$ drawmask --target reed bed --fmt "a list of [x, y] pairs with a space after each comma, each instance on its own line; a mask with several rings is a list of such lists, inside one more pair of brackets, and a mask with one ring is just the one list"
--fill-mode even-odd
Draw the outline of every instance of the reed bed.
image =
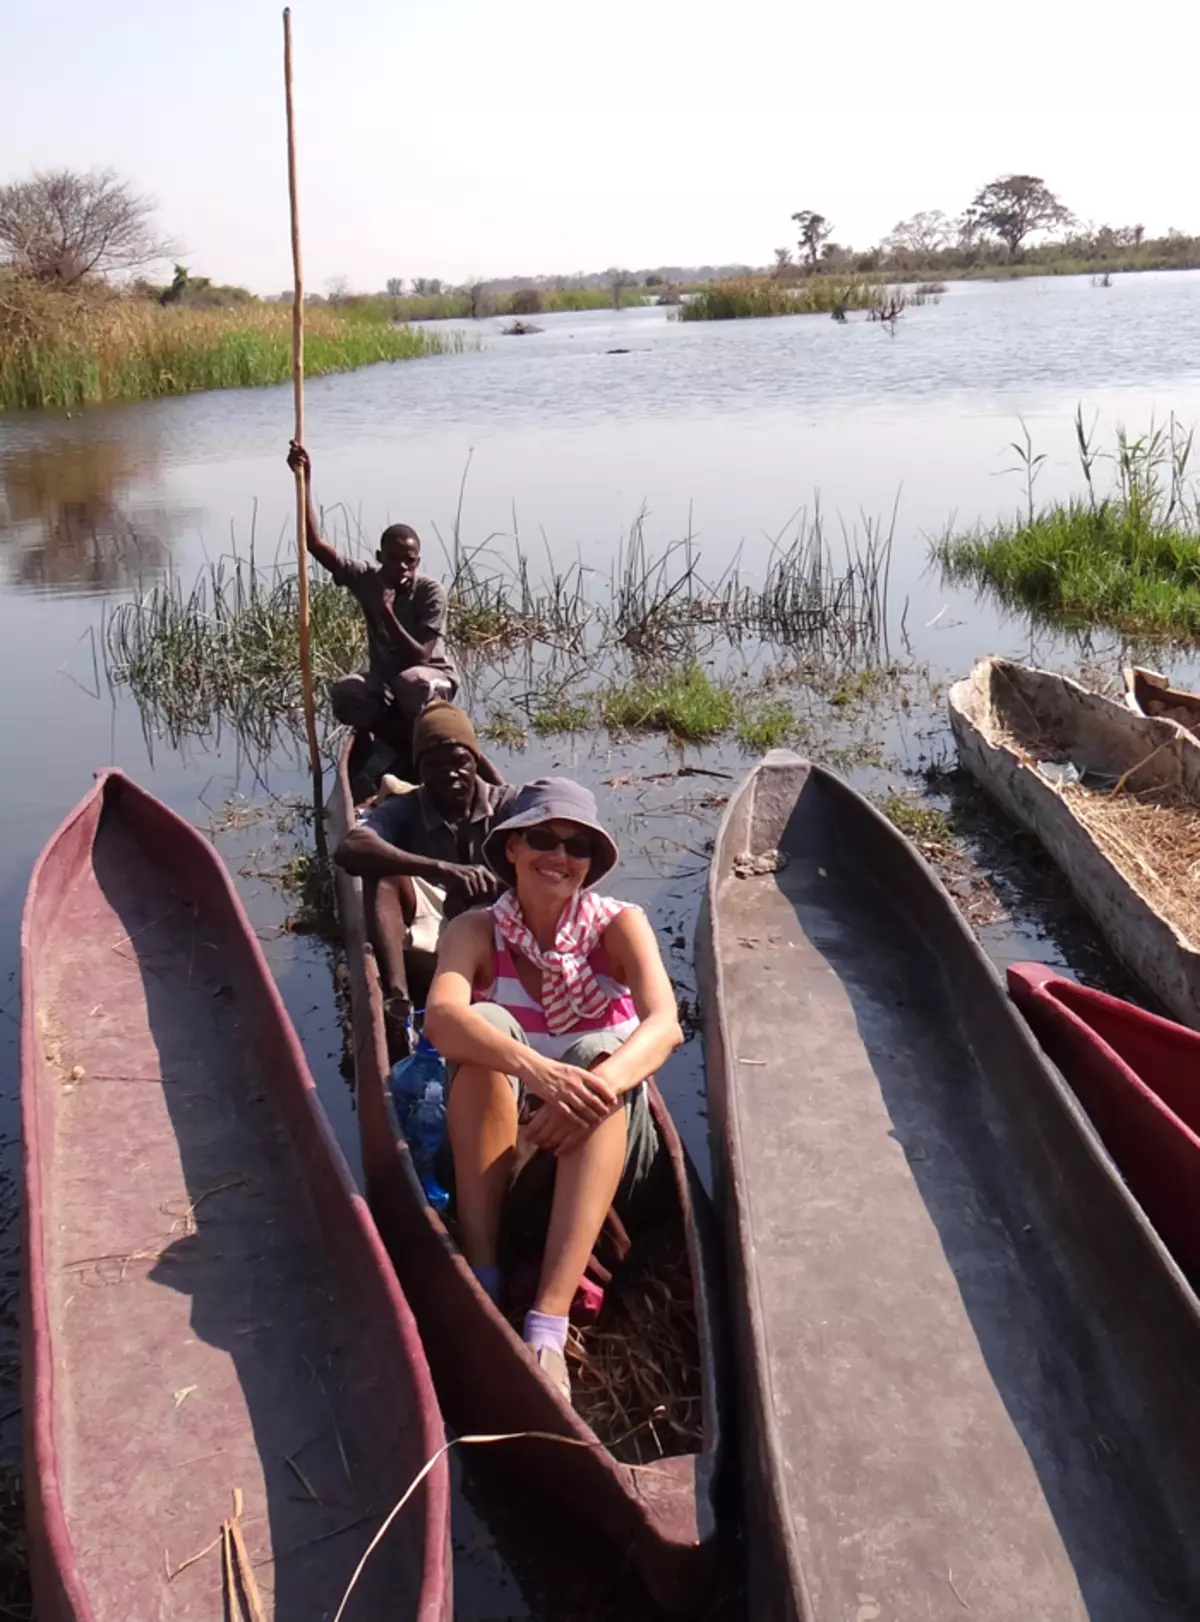
[[[699, 549], [689, 537], [653, 553], [639, 519], [608, 580], [576, 564], [539, 575], [517, 541], [515, 557], [494, 540], [471, 549], [460, 544], [457, 519], [449, 556], [450, 638], [475, 701], [490, 671], [504, 685], [504, 708], [524, 708], [531, 730], [547, 733], [607, 726], [616, 731], [661, 730], [683, 740], [734, 734], [748, 748], [796, 733], [791, 706], [704, 671], [700, 655], [749, 637], [800, 654], [811, 664], [861, 665], [876, 660], [886, 636], [890, 534], [868, 525], [865, 541], [843, 533], [840, 555], [826, 538], [819, 515], [802, 519], [773, 547], [764, 579], [751, 582], [735, 562], [713, 583], [701, 576]], [[110, 689], [128, 688], [139, 705], [147, 735], [178, 742], [232, 731], [255, 755], [267, 754], [276, 739], [298, 740], [301, 712], [296, 645], [296, 582], [290, 569], [258, 565], [252, 548], [249, 556], [228, 555], [210, 564], [189, 589], [175, 576], [106, 612], [101, 639]], [[332, 732], [326, 697], [328, 682], [365, 663], [365, 636], [356, 600], [318, 573], [312, 581], [312, 642], [318, 697], [326, 732]], [[523, 700], [508, 669], [513, 657], [529, 655]]]
[[[291, 364], [291, 310], [285, 306], [250, 303], [216, 309], [161, 305], [151, 300], [95, 294], [52, 293], [0, 276], [0, 410], [75, 406], [113, 400], [131, 400], [207, 389], [270, 385], [288, 380]], [[380, 362], [403, 360], [463, 349], [462, 334], [440, 334], [384, 323], [353, 322], [326, 311], [306, 312], [306, 376], [318, 376]]]
[[711, 283], [686, 296], [680, 304], [679, 317], [683, 321], [722, 320], [871, 310], [880, 309], [889, 298], [901, 307], [912, 300], [908, 294], [862, 278], [813, 275], [794, 282], [770, 277], [746, 277]]

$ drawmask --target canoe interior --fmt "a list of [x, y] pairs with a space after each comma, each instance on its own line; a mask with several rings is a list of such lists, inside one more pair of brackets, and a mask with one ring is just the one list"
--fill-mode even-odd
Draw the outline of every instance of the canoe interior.
[[[278, 1007], [265, 993], [262, 969], [205, 842], [116, 775], [82, 807], [44, 858], [26, 917], [27, 999], [35, 1029], [25, 1058], [27, 1187], [40, 1215], [41, 1254], [30, 1259], [31, 1288], [43, 1303], [53, 1363], [49, 1455], [38, 1458], [44, 1492], [54, 1471], [85, 1608], [43, 1611], [113, 1622], [164, 1617], [210, 1622], [221, 1614], [220, 1547], [168, 1579], [186, 1560], [213, 1543], [237, 1487], [244, 1493], [244, 1535], [269, 1617], [330, 1618], [377, 1524], [420, 1466], [433, 1439], [391, 1318], [381, 1252], [366, 1253], [340, 1157], [320, 1140]], [[437, 1595], [422, 1591], [431, 1501], [445, 1510], [444, 1479], [420, 1497], [374, 1557], [346, 1615], [428, 1619], [444, 1614]]]
[[1193, 1284], [1200, 1283], [1200, 1034], [1119, 999], [1080, 985], [1039, 964], [1013, 964], [1007, 970], [1009, 990], [1047, 1053], [1064, 1073], [1138, 1201]]
[[[1067, 1090], [1044, 1062], [951, 902], [909, 843], [841, 781], [793, 757], [773, 758], [733, 800], [719, 840], [709, 894], [712, 958], [707, 968], [709, 1097], [729, 1232], [751, 1499], [751, 1585], [761, 1585], [756, 1613], [817, 1619], [868, 1615], [943, 1622], [953, 1616], [1105, 1622], [1194, 1617], [1200, 1596], [1200, 1430], [1193, 1388], [1200, 1336], [1196, 1301], [1129, 1197]], [[781, 872], [736, 878], [733, 857], [779, 847], [789, 859]]]
[[[1060, 675], [989, 657], [949, 690], [948, 706], [961, 762], [1007, 812], [1037, 835], [1105, 936], [1112, 950], [1176, 1019], [1200, 1029], [1200, 893], [1191, 877], [1200, 836], [1200, 745], [1188, 731], [1169, 721], [1142, 716]], [[1048, 763], [1069, 764], [1082, 774], [1082, 784], [1061, 785], [1050, 779]]]
[[[673, 1451], [650, 1466], [633, 1468], [600, 1446], [579, 1413], [562, 1403], [531, 1363], [515, 1331], [483, 1294], [441, 1220], [424, 1199], [386, 1091], [387, 1052], [378, 975], [366, 935], [360, 884], [339, 869], [336, 876], [337, 905], [349, 967], [357, 1100], [364, 1167], [372, 1210], [419, 1322], [442, 1406], [450, 1425], [459, 1431], [543, 1430], [587, 1444], [570, 1448], [531, 1439], [473, 1459], [471, 1468], [520, 1479], [578, 1523], [597, 1527], [669, 1610], [688, 1611], [710, 1596], [714, 1562], [722, 1430], [719, 1408], [718, 1330], [713, 1321], [716, 1259], [707, 1200], [660, 1097], [651, 1100], [668, 1151], [671, 1175], [666, 1221], [690, 1264], [694, 1286], [694, 1328], [700, 1385], [701, 1439], [695, 1450]], [[331, 838], [335, 844], [353, 821], [355, 795], [369, 787], [360, 774], [366, 748], [357, 738], [343, 752], [331, 808]]]
[[1165, 677], [1141, 667], [1131, 666], [1123, 670], [1127, 705], [1138, 714], [1175, 721], [1194, 732], [1200, 726], [1200, 694], [1187, 690], [1172, 687]]

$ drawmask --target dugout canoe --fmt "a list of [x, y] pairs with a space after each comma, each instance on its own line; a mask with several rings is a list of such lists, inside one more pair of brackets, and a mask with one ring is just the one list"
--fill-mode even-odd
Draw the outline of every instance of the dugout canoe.
[[1200, 1305], [1121, 1180], [1074, 1097], [1042, 1055], [952, 900], [909, 841], [833, 773], [782, 751], [768, 756], [733, 795], [717, 838], [697, 941], [718, 1201], [725, 1221], [743, 1439], [750, 1616], [818, 1622], [871, 1617], [943, 1622], [961, 1613], [989, 1622], [1143, 1622], [1194, 1615], [1200, 1599], [1200, 1405], [1194, 1400]]
[[1040, 963], [1015, 963], [1007, 968], [1008, 989], [1042, 1046], [1070, 1083], [1136, 1198], [1190, 1280], [1200, 1281], [1200, 1034], [1128, 1002], [1079, 984]]
[[[1009, 815], [1037, 836], [1121, 960], [1175, 1018], [1192, 1028], [1200, 1028], [1200, 952], [1181, 920], [1194, 916], [1200, 934], [1200, 912], [1194, 904], [1190, 865], [1169, 861], [1163, 833], [1140, 834], [1137, 848], [1098, 837], [1099, 819], [1140, 801], [1151, 810], [1159, 801], [1200, 817], [1200, 743], [1173, 721], [1141, 716], [1061, 675], [987, 657], [949, 690], [948, 705], [961, 763]], [[1079, 785], [1053, 780], [1055, 767], [1073, 767], [1083, 778]], [[1172, 816], [1162, 824], [1167, 831], [1176, 824]]]
[[1175, 721], [1193, 732], [1200, 728], [1200, 694], [1172, 686], [1166, 677], [1143, 667], [1131, 666], [1122, 669], [1126, 707], [1137, 714]]
[[[719, 1401], [715, 1269], [720, 1263], [709, 1227], [706, 1197], [657, 1088], [651, 1090], [652, 1109], [669, 1158], [669, 1220], [690, 1266], [702, 1413], [702, 1440], [697, 1449], [642, 1466], [621, 1462], [544, 1379], [512, 1326], [482, 1291], [439, 1216], [426, 1202], [398, 1127], [386, 1084], [389, 1066], [379, 978], [366, 932], [360, 881], [336, 869], [336, 900], [348, 968], [358, 1117], [368, 1202], [418, 1321], [447, 1423], [459, 1433], [543, 1431], [579, 1446], [530, 1437], [489, 1450], [489, 1467], [508, 1473], [607, 1544], [608, 1555], [634, 1568], [657, 1603], [677, 1614], [693, 1613], [710, 1600], [717, 1563], [717, 1510], [723, 1430]], [[343, 752], [330, 805], [330, 839], [334, 849], [356, 817], [352, 782], [361, 790], [364, 743], [351, 740]]]
[[[220, 1527], [241, 1490], [245, 1542], [267, 1618], [331, 1618], [370, 1539], [445, 1433], [415, 1323], [323, 1111], [297, 1038], [227, 872], [208, 840], [118, 771], [107, 771], [53, 835], [33, 869], [21, 929], [25, 1498], [34, 1593], [40, 1622], [207, 1622], [223, 1613]], [[370, 1561], [345, 1617], [445, 1622], [452, 1616], [448, 1472], [442, 1458]]]

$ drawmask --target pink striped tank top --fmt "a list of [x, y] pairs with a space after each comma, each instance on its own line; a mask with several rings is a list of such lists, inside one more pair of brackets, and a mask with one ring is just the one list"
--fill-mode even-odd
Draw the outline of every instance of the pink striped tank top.
[[588, 960], [600, 986], [611, 999], [604, 1014], [568, 1032], [553, 1034], [549, 1031], [541, 1004], [531, 996], [520, 981], [511, 952], [502, 940], [498, 929], [494, 927], [493, 940], [495, 973], [491, 986], [473, 993], [472, 1001], [493, 1003], [509, 1012], [521, 1028], [530, 1046], [547, 1059], [559, 1060], [581, 1036], [600, 1031], [612, 1032], [623, 1043], [640, 1024], [629, 988], [616, 982], [611, 973], [612, 965], [603, 943], [598, 944]]

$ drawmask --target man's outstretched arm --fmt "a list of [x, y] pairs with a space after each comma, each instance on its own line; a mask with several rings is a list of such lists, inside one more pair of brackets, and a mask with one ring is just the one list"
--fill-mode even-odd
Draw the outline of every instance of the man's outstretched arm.
[[312, 492], [312, 475], [311, 460], [305, 448], [293, 441], [290, 445], [287, 461], [292, 470], [302, 469], [304, 474], [307, 506], [306, 519], [306, 542], [308, 551], [321, 565], [332, 573], [337, 574], [343, 563], [341, 556], [321, 535]]

